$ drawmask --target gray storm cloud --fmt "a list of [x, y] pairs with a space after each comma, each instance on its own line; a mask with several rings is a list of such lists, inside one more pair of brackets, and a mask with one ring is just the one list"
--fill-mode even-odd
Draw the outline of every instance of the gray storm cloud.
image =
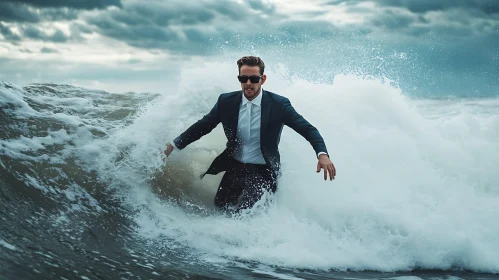
[[[9, 49], [17, 49], [46, 56], [58, 52], [58, 48], [67, 44], [87, 44], [86, 35], [96, 35], [121, 42], [138, 49], [182, 56], [209, 56], [219, 54], [222, 49], [244, 50], [244, 46], [250, 44], [265, 52], [278, 46], [293, 50], [295, 45], [306, 44], [310, 50], [294, 60], [308, 60], [318, 68], [323, 64], [340, 72], [342, 64], [366, 66], [371, 73], [380, 72], [378, 57], [384, 57], [382, 74], [397, 74], [397, 79], [423, 87], [441, 87], [447, 85], [446, 91], [493, 91], [498, 89], [499, 2], [490, 0], [459, 0], [423, 1], [413, 0], [345, 1], [340, 0], [308, 3], [309, 6], [317, 5], [315, 10], [291, 13], [282, 12], [277, 3], [260, 0], [248, 0], [241, 2], [225, 0], [200, 2], [173, 0], [166, 1], [104, 0], [83, 1], [41, 0], [11, 0], [0, 2], [0, 44]], [[342, 25], [335, 23], [335, 14], [329, 14], [329, 19], [325, 18], [330, 7], [346, 7], [346, 13], [355, 14], [361, 22]], [[399, 61], [389, 62], [394, 53], [403, 53], [413, 61], [394, 67]], [[52, 44], [28, 49], [26, 41]], [[5, 58], [9, 65], [18, 65], [17, 61], [9, 56]], [[141, 65], [141, 59], [131, 58], [129, 65]], [[68, 26], [64, 31], [57, 23], [62, 23]], [[19, 73], [27, 70], [17, 67]], [[296, 14], [302, 15], [300, 19], [295, 18]], [[375, 5], [365, 5], [368, 1]]]
[[375, 2], [379, 4], [379, 5], [388, 6], [400, 7], [407, 8], [409, 11], [417, 13], [423, 13], [431, 11], [436, 11], [456, 9], [478, 10], [486, 14], [495, 14], [499, 13], [499, 2], [495, 0], [444, 0], [432, 1], [410, 0], [379, 0]]
[[4, 2], [22, 5], [23, 4], [31, 5], [37, 7], [43, 8], [47, 8], [68, 7], [78, 9], [88, 9], [105, 8], [109, 6], [113, 6], [122, 7], [121, 0], [87, 0], [83, 1], [79, 0], [8, 0]]

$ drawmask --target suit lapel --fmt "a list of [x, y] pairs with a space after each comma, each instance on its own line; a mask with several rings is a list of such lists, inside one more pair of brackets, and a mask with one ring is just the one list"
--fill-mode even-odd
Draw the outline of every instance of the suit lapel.
[[241, 94], [237, 94], [233, 96], [235, 97], [230, 101], [231, 103], [228, 108], [230, 108], [229, 117], [229, 126], [231, 137], [232, 138], [228, 140], [235, 140], [237, 136], [237, 130], [239, 114], [240, 107], [242, 100], [242, 92], [241, 90]]
[[[268, 122], [270, 113], [271, 106], [271, 102], [266, 91], [262, 90], [261, 115], [261, 124], [260, 135], [261, 139], [262, 137], [265, 132]], [[262, 138], [260, 141], [262, 142]]]
[[[237, 128], [238, 124], [239, 112], [242, 100], [242, 90], [240, 94], [236, 94], [232, 100], [231, 100], [229, 105], [230, 111], [228, 115], [229, 124], [228, 126], [230, 130], [231, 136], [231, 140], [235, 140], [237, 136]], [[269, 116], [270, 116], [271, 104], [270, 100], [266, 91], [262, 89], [261, 118], [261, 124], [260, 135], [262, 136], [264, 133], [268, 124]]]

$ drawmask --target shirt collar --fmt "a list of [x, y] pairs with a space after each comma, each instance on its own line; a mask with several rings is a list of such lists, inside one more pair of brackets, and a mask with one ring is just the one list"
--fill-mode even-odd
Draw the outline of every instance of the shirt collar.
[[260, 92], [256, 98], [251, 101], [250, 101], [244, 96], [244, 92], [242, 95], [242, 106], [246, 105], [249, 102], [255, 104], [253, 105], [261, 106], [262, 97], [263, 93], [263, 87], [262, 89], [261, 87]]

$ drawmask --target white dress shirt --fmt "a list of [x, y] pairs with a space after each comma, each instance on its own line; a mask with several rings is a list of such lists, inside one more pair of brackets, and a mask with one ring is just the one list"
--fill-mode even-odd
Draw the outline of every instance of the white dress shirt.
[[261, 152], [260, 141], [261, 113], [262, 87], [259, 94], [251, 101], [249, 101], [242, 92], [242, 100], [239, 111], [237, 131], [237, 135], [239, 146], [235, 149], [234, 158], [239, 161], [244, 163], [261, 164], [266, 164], [263, 156]]

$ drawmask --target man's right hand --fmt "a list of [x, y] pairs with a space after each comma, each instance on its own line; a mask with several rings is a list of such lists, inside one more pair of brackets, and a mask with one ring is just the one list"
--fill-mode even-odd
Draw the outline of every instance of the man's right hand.
[[174, 146], [173, 145], [169, 143], [169, 145], [168, 143], [164, 152], [167, 157], [171, 154], [174, 149]]

